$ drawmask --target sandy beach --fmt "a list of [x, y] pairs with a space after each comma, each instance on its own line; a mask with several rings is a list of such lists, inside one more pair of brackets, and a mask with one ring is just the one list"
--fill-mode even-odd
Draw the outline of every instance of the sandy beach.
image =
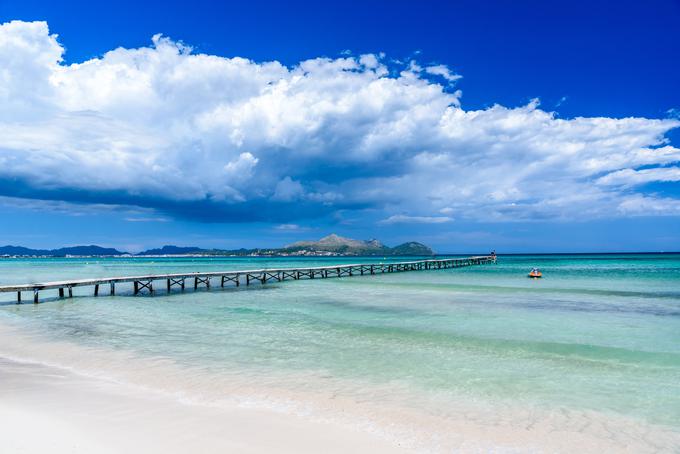
[[[3, 427], [2, 452], [74, 454], [83, 453], [221, 453], [228, 452], [251, 453], [375, 453], [438, 452], [583, 453], [617, 452], [626, 453], [672, 453], [680, 440], [676, 434], [653, 429], [645, 434], [637, 425], [604, 420], [596, 415], [554, 415], [525, 424], [529, 413], [521, 414], [517, 421], [505, 420], [501, 414], [493, 425], [465, 419], [465, 414], [446, 422], [424, 416], [420, 421], [408, 414], [394, 415], [393, 426], [382, 420], [383, 428], [392, 428], [383, 433], [346, 423], [353, 410], [343, 419], [329, 419], [320, 414], [299, 415], [289, 412], [237, 405], [202, 405], [181, 400], [169, 395], [112, 380], [79, 374], [60, 367], [0, 358], [0, 423]], [[406, 424], [409, 420], [421, 438], [415, 442]], [[428, 441], [427, 426], [431, 431]]]
[[3, 428], [2, 453], [121, 453], [126, 452], [163, 453], [218, 453], [231, 452], [254, 453], [277, 452], [304, 453], [335, 453], [358, 452], [392, 453], [407, 452], [395, 445], [372, 435], [325, 422], [317, 422], [290, 415], [256, 409], [238, 408], [216, 408], [183, 404], [163, 396], [146, 393], [126, 385], [79, 375], [60, 368], [0, 359], [0, 423]]

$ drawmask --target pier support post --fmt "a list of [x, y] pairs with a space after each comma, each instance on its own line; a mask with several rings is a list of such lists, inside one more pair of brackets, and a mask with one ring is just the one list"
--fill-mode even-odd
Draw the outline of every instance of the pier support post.
[[73, 297], [73, 291], [71, 286], [68, 287], [69, 298]]
[[185, 285], [185, 279], [186, 278], [183, 277], [179, 278], [167, 278], [167, 292], [170, 293], [173, 285], [178, 285], [180, 286], [182, 291], [184, 291]]
[[94, 296], [97, 297], [99, 292], [99, 284], [95, 284], [94, 289]]
[[115, 295], [115, 283], [111, 282], [110, 285], [110, 294], [111, 296]]
[[63, 288], [59, 288], [59, 296], [60, 298], [64, 298], [64, 288], [62, 287]]
[[38, 289], [34, 289], [34, 296], [33, 300], [34, 304], [38, 304], [39, 300], [39, 293]]
[[146, 281], [135, 281], [133, 282], [134, 286], [134, 293], [135, 295], [141, 292], [142, 289], [146, 288], [152, 296], [154, 291], [153, 288], [153, 280], [148, 280]]
[[208, 276], [204, 278], [199, 278], [201, 277], [196, 276], [194, 282], [194, 289], [195, 291], [198, 287], [199, 283], [204, 283], [209, 290], [210, 287], [210, 277]]
[[17, 303], [21, 303], [22, 302], [22, 298], [21, 291], [18, 291], [17, 294]]

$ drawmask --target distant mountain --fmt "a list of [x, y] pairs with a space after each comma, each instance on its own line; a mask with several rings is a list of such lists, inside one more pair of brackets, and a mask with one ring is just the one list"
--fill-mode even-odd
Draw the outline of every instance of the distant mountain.
[[68, 247], [52, 250], [52, 255], [57, 256], [75, 255], [92, 256], [100, 256], [121, 255], [126, 254], [113, 248], [105, 248], [94, 245], [87, 246], [80, 246]]
[[101, 256], [122, 255], [126, 254], [113, 248], [105, 248], [94, 245], [87, 246], [81, 246], [67, 247], [51, 250], [34, 249], [17, 246], [8, 246], [0, 247], [0, 255], [21, 256], [44, 256], [63, 257], [68, 255], [89, 256]]
[[422, 243], [414, 242], [408, 242], [397, 246], [391, 249], [391, 254], [394, 255], [419, 256], [425, 256], [434, 255], [434, 251], [430, 248]]
[[378, 254], [385, 252], [390, 249], [378, 241], [374, 239], [366, 241], [347, 238], [335, 234], [331, 234], [317, 241], [301, 241], [285, 246], [283, 250], [299, 250], [303, 249], [319, 251], [336, 252], [340, 253], [361, 252], [370, 252]]
[[434, 251], [428, 247], [420, 243], [412, 242], [405, 243], [394, 248], [390, 248], [379, 241], [375, 239], [367, 240], [359, 240], [342, 237], [335, 234], [331, 234], [317, 241], [300, 241], [284, 247], [282, 251], [288, 253], [292, 253], [296, 251], [326, 252], [335, 253], [346, 255], [434, 255]]
[[[187, 255], [226, 256], [293, 256], [297, 255], [326, 256], [396, 256], [427, 256], [434, 255], [434, 251], [421, 243], [413, 242], [408, 242], [392, 248], [388, 247], [376, 239], [366, 240], [358, 240], [331, 234], [317, 241], [300, 241], [281, 248], [224, 250], [220, 249], [204, 249], [197, 247], [184, 247], [169, 245], [140, 252], [136, 256]], [[94, 245], [88, 246], [78, 246], [47, 250], [32, 249], [19, 246], [8, 246], [0, 247], [0, 256], [51, 256], [55, 257], [74, 256], [107, 256], [126, 255], [126, 253], [113, 248], [105, 248]]]
[[31, 249], [25, 247], [8, 245], [6, 246], [0, 247], [0, 255], [24, 256], [39, 255], [48, 255], [52, 251], [46, 250]]
[[207, 252], [207, 250], [196, 247], [180, 247], [172, 245], [166, 245], [161, 248], [150, 249], [136, 254], [137, 255], [171, 255], [194, 254], [199, 254]]

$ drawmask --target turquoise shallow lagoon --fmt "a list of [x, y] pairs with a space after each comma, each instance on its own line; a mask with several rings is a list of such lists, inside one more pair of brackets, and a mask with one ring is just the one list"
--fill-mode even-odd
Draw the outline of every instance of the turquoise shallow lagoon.
[[[13, 294], [1, 295], [0, 322], [34, 335], [32, 341], [79, 346], [99, 352], [121, 352], [141, 364], [170, 364], [188, 378], [154, 377], [152, 370], [144, 378], [146, 386], [168, 386], [185, 396], [217, 401], [235, 390], [228, 383], [245, 383], [257, 389], [276, 389], [298, 395], [320, 391], [356, 402], [413, 409], [438, 418], [458, 417], [462, 407], [470, 419], [493, 418], [517, 408], [531, 409], [534, 418], [558, 412], [589, 413], [662, 427], [671, 431], [680, 431], [680, 255], [633, 255], [501, 256], [497, 265], [324, 280], [290, 281], [262, 286], [165, 293], [164, 287], [153, 296], [132, 296], [122, 287], [118, 296], [93, 298], [86, 289], [77, 289], [75, 299], [51, 299], [48, 292], [44, 303], [15, 305]], [[0, 284], [149, 273], [243, 269], [377, 261], [373, 258], [337, 259], [187, 258], [121, 259], [0, 259]], [[96, 367], [109, 367], [112, 376], [126, 364], [97, 360]], [[540, 267], [545, 276], [540, 281], [525, 278], [532, 266]], [[68, 367], [89, 367], [86, 354]], [[12, 354], [32, 355], [18, 345]]]

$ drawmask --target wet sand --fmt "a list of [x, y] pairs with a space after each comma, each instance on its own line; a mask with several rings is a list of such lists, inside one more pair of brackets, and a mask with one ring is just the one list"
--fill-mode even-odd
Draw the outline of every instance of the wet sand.
[[326, 422], [317, 422], [297, 416], [246, 408], [217, 408], [183, 404], [165, 396], [150, 394], [123, 384], [81, 376], [65, 370], [48, 366], [0, 359], [0, 426], [2, 430], [1, 452], [14, 453], [171, 453], [220, 453], [229, 452], [252, 453], [276, 452], [281, 453], [336, 453], [359, 452], [392, 453], [407, 452], [395, 445], [370, 434]]

